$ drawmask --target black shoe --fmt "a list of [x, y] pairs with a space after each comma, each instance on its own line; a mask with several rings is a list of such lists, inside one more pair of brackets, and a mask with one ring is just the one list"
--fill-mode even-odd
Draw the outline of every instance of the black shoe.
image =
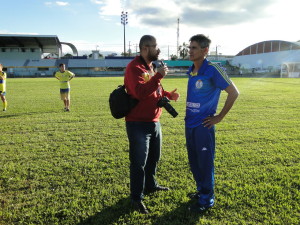
[[134, 201], [132, 200], [131, 204], [133, 209], [138, 211], [143, 214], [149, 214], [149, 211], [148, 210], [142, 201]]
[[199, 199], [200, 195], [200, 194], [199, 190], [198, 192], [190, 193], [187, 195], [190, 199]]
[[144, 195], [145, 193], [146, 195], [152, 193], [160, 191], [169, 191], [170, 189], [171, 188], [161, 186], [157, 186], [151, 189], [147, 189], [144, 191]]

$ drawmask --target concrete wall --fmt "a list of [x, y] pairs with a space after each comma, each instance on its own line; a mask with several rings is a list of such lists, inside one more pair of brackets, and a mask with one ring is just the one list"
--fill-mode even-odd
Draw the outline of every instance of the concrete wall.
[[18, 47], [12, 48], [1, 48], [0, 46], [0, 62], [2, 58], [3, 59], [12, 60], [16, 59], [20, 60], [33, 59], [41, 59], [41, 57], [42, 53], [40, 49], [36, 48], [16, 48]]

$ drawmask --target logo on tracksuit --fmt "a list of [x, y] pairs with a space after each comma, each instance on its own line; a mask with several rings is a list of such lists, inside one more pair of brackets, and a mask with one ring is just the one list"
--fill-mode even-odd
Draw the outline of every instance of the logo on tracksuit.
[[203, 84], [202, 80], [201, 79], [197, 80], [197, 82], [195, 84], [196, 89], [198, 89], [202, 88]]

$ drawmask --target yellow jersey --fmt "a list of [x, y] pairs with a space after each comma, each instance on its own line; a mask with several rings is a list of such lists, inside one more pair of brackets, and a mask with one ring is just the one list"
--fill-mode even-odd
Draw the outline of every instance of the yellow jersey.
[[0, 92], [6, 92], [6, 80], [7, 76], [5, 72], [1, 71], [0, 74]]
[[55, 73], [55, 77], [60, 81], [60, 89], [66, 89], [70, 88], [70, 82], [69, 82], [75, 75], [75, 74], [67, 70], [66, 69], [63, 73], [59, 71]]

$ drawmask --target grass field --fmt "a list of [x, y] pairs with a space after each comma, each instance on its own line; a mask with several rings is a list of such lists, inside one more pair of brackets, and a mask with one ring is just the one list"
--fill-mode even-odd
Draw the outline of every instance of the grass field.
[[[203, 214], [191, 214], [186, 210], [191, 203], [186, 194], [195, 191], [195, 185], [188, 165], [184, 134], [184, 114], [187, 78], [170, 78], [162, 80], [165, 90], [173, 90], [176, 86], [181, 95], [180, 101], [172, 104], [180, 114], [177, 118], [172, 118], [165, 110], [161, 119], [163, 130], [163, 149], [157, 177], [160, 184], [171, 187], [171, 191], [147, 196], [144, 201], [152, 212], [148, 215], [142, 215], [129, 209], [129, 166], [127, 138], [123, 120], [116, 120], [110, 115], [108, 101], [109, 92], [123, 81], [120, 77], [110, 78], [76, 78], [71, 81], [71, 112], [62, 112], [63, 105], [59, 97], [58, 81], [53, 78], [8, 79], [7, 86], [8, 112], [0, 112], [0, 225], [21, 224], [74, 224], [79, 225], [92, 224], [159, 224], [163, 225], [216, 224], [300, 224], [300, 210], [300, 79], [262, 78], [233, 78], [241, 93], [233, 108], [224, 120], [217, 127], [216, 182], [216, 206]], [[222, 93], [220, 106], [222, 106], [226, 95]]]

